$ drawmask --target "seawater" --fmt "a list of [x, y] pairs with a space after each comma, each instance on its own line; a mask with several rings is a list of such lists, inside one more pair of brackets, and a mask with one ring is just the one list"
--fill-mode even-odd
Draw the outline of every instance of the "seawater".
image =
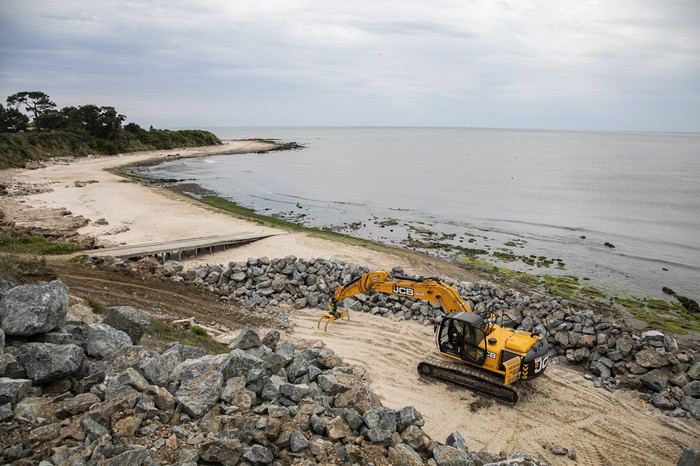
[[[489, 252], [479, 257], [513, 269], [538, 273], [563, 273], [590, 278], [591, 285], [646, 296], [660, 296], [663, 285], [694, 299], [700, 298], [700, 134], [593, 132], [449, 128], [209, 128], [222, 139], [263, 138], [305, 144], [302, 150], [169, 161], [148, 170], [150, 176], [194, 180], [200, 185], [255, 211], [293, 220], [308, 226], [340, 230], [353, 235], [392, 244], [406, 245], [409, 240], [435, 241]], [[560, 259], [547, 269], [520, 262], [502, 262], [494, 253]]]

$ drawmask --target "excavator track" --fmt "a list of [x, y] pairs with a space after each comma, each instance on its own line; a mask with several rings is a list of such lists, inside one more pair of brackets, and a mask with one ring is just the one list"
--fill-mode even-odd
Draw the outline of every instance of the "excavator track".
[[424, 376], [442, 380], [455, 384], [463, 386], [475, 391], [488, 395], [510, 403], [516, 403], [522, 394], [522, 390], [518, 387], [512, 385], [508, 386], [503, 386], [501, 377], [468, 365], [463, 363], [452, 362], [448, 358], [440, 359], [434, 357], [431, 357], [419, 363], [417, 368], [419, 373]]

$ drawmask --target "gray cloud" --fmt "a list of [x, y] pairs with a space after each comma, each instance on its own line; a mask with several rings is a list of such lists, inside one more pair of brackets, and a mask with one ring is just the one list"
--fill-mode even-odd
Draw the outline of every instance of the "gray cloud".
[[159, 126], [260, 125], [425, 125], [688, 131], [700, 131], [700, 3], [693, 1], [612, 0], [608, 2], [579, 1], [495, 2], [485, 0], [424, 2], [414, 1], [206, 1], [94, 1], [0, 0], [0, 96], [31, 89], [44, 90], [61, 106], [88, 103], [114, 105], [134, 122]]

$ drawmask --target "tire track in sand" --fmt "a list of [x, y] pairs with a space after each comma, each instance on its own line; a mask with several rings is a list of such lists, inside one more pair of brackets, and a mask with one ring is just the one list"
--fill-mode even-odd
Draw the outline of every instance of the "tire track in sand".
[[[295, 312], [293, 319], [295, 326], [293, 338], [322, 341], [347, 363], [363, 369], [371, 386], [386, 406], [396, 409], [412, 404], [425, 416], [424, 430], [436, 440], [444, 441], [451, 432], [461, 431], [473, 452], [484, 448], [493, 452], [504, 451], [510, 455], [518, 451], [531, 452], [553, 464], [590, 465], [624, 464], [645, 465], [671, 465], [676, 463], [684, 446], [700, 449], [700, 423], [694, 420], [672, 419], [649, 407], [644, 410], [633, 392], [617, 391], [612, 393], [596, 388], [576, 370], [552, 363], [543, 377], [525, 384], [527, 394], [514, 406], [486, 400], [468, 390], [419, 377], [416, 369], [418, 362], [428, 355], [435, 353], [433, 329], [412, 321], [401, 321], [359, 313], [351, 313], [351, 320], [329, 324], [327, 333], [315, 327], [323, 311], [309, 309]], [[577, 462], [550, 453], [543, 445], [559, 444], [577, 451]], [[486, 406], [472, 412], [469, 405], [478, 401]]]

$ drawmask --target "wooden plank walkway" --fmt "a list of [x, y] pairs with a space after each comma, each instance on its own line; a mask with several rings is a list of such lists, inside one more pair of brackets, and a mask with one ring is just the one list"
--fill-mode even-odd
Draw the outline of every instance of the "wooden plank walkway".
[[85, 251], [87, 255], [94, 257], [101, 257], [110, 256], [119, 258], [128, 259], [150, 256], [158, 256], [166, 261], [176, 255], [179, 261], [183, 255], [193, 255], [197, 257], [201, 252], [211, 253], [215, 250], [224, 250], [228, 247], [241, 245], [275, 235], [268, 234], [264, 235], [248, 232], [233, 234], [181, 239], [147, 244], [131, 245]]

